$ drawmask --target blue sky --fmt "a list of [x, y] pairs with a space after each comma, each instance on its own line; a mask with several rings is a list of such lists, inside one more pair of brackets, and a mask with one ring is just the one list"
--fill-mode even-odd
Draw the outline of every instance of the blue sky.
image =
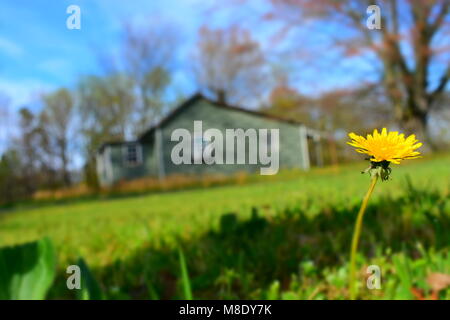
[[[125, 22], [158, 24], [163, 23], [172, 25], [179, 32], [178, 57], [178, 66], [175, 72], [173, 86], [179, 91], [188, 94], [195, 90], [190, 77], [189, 57], [194, 49], [199, 27], [206, 25], [213, 27], [221, 27], [237, 23], [252, 30], [254, 36], [266, 47], [272, 45], [267, 40], [276, 30], [276, 24], [261, 24], [261, 15], [268, 10], [258, 0], [246, 1], [246, 5], [224, 6], [221, 1], [207, 0], [135, 0], [131, 1], [115, 0], [3, 0], [0, 4], [0, 91], [10, 96], [12, 108], [32, 102], [38, 94], [60, 86], [74, 86], [80, 75], [99, 73], [98, 56], [100, 52], [113, 53], [118, 49], [122, 26]], [[332, 87], [338, 83], [349, 84], [340, 77], [339, 81], [335, 75], [315, 79], [315, 84], [310, 88], [311, 78], [317, 78], [316, 72], [305, 69], [301, 78], [303, 90], [317, 90], [316, 86], [325, 87]], [[81, 7], [81, 30], [70, 30], [66, 28], [66, 20], [68, 16], [65, 9], [73, 3]], [[313, 42], [317, 35], [308, 38]], [[278, 48], [269, 48], [274, 51]]]
[[[326, 49], [329, 34], [345, 37], [345, 31], [338, 25], [329, 24], [325, 21], [313, 22], [304, 21], [306, 28], [296, 28], [296, 33], [288, 35], [283, 41], [276, 43], [270, 40], [280, 27], [278, 23], [270, 23], [260, 18], [270, 10], [262, 0], [129, 0], [1, 0], [0, 5], [0, 101], [2, 92], [10, 98], [10, 113], [14, 112], [21, 106], [26, 105], [34, 108], [40, 94], [62, 86], [75, 87], [80, 75], [101, 73], [98, 61], [99, 53], [114, 54], [120, 46], [120, 37], [124, 23], [159, 25], [172, 25], [178, 31], [177, 58], [173, 76], [172, 90], [187, 96], [196, 90], [192, 77], [191, 57], [197, 40], [198, 30], [203, 25], [216, 28], [237, 24], [251, 31], [253, 36], [259, 40], [264, 51], [276, 59], [270, 61], [272, 65], [279, 64], [293, 76], [291, 84], [304, 93], [313, 94], [330, 89], [355, 86], [366, 80], [373, 80], [379, 76], [365, 58], [341, 59], [339, 52]], [[66, 28], [67, 7], [74, 4], [81, 8], [81, 30], [70, 30]], [[7, 139], [0, 111], [0, 153]], [[306, 56], [296, 55], [303, 48], [315, 48], [321, 55]], [[285, 47], [295, 48], [286, 57]], [[320, 70], [311, 65], [321, 63]]]
[[[14, 123], [1, 116], [4, 111], [0, 110], [0, 153], [5, 149], [17, 127], [15, 114], [20, 107], [26, 106], [34, 110], [39, 108], [39, 97], [44, 93], [62, 86], [74, 89], [81, 75], [101, 73], [102, 69], [99, 63], [99, 56], [103, 54], [112, 55], [118, 51], [124, 23], [152, 25], [169, 25], [175, 29], [178, 37], [176, 66], [173, 71], [172, 91], [186, 96], [195, 92], [196, 88], [192, 79], [192, 67], [189, 62], [196, 44], [199, 27], [205, 25], [214, 28], [218, 28], [237, 23], [245, 28], [253, 29], [261, 15], [267, 8], [261, 7], [261, 0], [248, 0], [245, 6], [226, 6], [221, 1], [209, 0], [135, 0], [131, 1], [115, 0], [1, 0], [0, 5], [0, 102], [3, 95], [7, 95], [9, 103], [6, 109]], [[69, 15], [66, 11], [69, 5], [78, 5], [81, 10], [81, 30], [69, 30], [66, 26], [66, 21]], [[269, 32], [266, 27], [260, 27], [253, 35], [261, 41]]]
[[[130, 1], [108, 0], [75, 0], [65, 1], [37, 0], [33, 1], [19, 0], [7, 1], [0, 3], [0, 89], [10, 96], [13, 105], [20, 105], [32, 100], [34, 94], [60, 86], [73, 86], [79, 75], [99, 72], [98, 52], [114, 52], [117, 48], [123, 23], [127, 21], [150, 21], [157, 24], [160, 20], [179, 25], [184, 34], [182, 39], [194, 39], [197, 30], [203, 19], [203, 13], [199, 8], [200, 0]], [[81, 11], [81, 30], [70, 30], [66, 28], [66, 20], [68, 16], [65, 9], [72, 4], [80, 5]]]
[[[75, 87], [81, 75], [98, 73], [102, 71], [99, 62], [99, 54], [114, 54], [120, 48], [120, 38], [124, 23], [159, 25], [170, 25], [177, 31], [178, 37], [176, 66], [173, 71], [172, 92], [180, 93], [186, 96], [196, 91], [192, 75], [191, 57], [197, 40], [198, 30], [203, 24], [213, 28], [219, 28], [237, 24], [242, 27], [251, 30], [252, 34], [260, 43], [265, 52], [278, 53], [300, 38], [310, 47], [322, 41], [319, 32], [311, 35], [304, 32], [275, 45], [269, 40], [280, 26], [275, 23], [268, 23], [261, 18], [269, 9], [261, 0], [229, 0], [235, 3], [212, 0], [60, 0], [1, 0], [0, 5], [0, 96], [5, 93], [9, 100], [8, 112], [11, 116], [21, 107], [25, 105], [32, 109], [40, 108], [38, 102], [41, 94], [62, 86], [71, 88]], [[327, 72], [321, 73], [308, 68], [309, 61], [298, 64], [297, 62], [289, 63], [281, 55], [278, 59], [286, 70], [300, 70], [298, 77], [292, 80], [301, 92], [316, 92], [320, 89], [350, 85], [355, 80], [344, 71], [345, 65], [326, 67]], [[81, 10], [81, 30], [69, 30], [66, 26], [66, 21], [69, 16], [66, 12], [69, 5], [78, 5]], [[0, 153], [10, 139], [10, 134], [17, 126], [11, 123], [5, 123], [0, 111]], [[319, 25], [316, 30], [322, 31], [327, 25]], [[344, 70], [337, 72], [333, 69]], [[354, 64], [348, 66], [353, 69]]]
[[[117, 51], [124, 23], [156, 25], [160, 23], [173, 25], [180, 34], [179, 57], [187, 56], [196, 38], [198, 28], [208, 22], [206, 8], [212, 6], [212, 0], [177, 0], [151, 1], [135, 0], [131, 1], [109, 0], [32, 0], [1, 0], [0, 5], [0, 95], [7, 95], [9, 102], [8, 113], [12, 115], [22, 106], [26, 105], [32, 109], [38, 106], [36, 102], [41, 94], [62, 86], [75, 87], [80, 75], [101, 73], [98, 59], [100, 54], [113, 54]], [[178, 61], [180, 67], [174, 74], [174, 88], [187, 94], [195, 90], [187, 73], [183, 70], [185, 62]], [[73, 4], [78, 5], [81, 10], [81, 30], [69, 30], [66, 26], [66, 21], [69, 16], [66, 12], [67, 7]], [[5, 143], [9, 138], [10, 131], [14, 131], [15, 125], [5, 122], [0, 111], [0, 152], [4, 149]], [[227, 19], [218, 17], [217, 21], [227, 21]]]

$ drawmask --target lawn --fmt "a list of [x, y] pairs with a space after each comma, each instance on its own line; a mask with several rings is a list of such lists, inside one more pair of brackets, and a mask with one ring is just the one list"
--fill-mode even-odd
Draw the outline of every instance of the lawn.
[[[330, 167], [313, 170], [307, 173], [287, 172], [249, 184], [153, 194], [113, 199], [80, 200], [71, 202], [32, 207], [28, 205], [0, 213], [0, 246], [22, 243], [48, 236], [54, 241], [58, 254], [59, 275], [50, 297], [70, 298], [74, 295], [65, 288], [65, 268], [80, 256], [84, 257], [101, 285], [107, 298], [182, 298], [179, 276], [178, 247], [182, 248], [188, 267], [195, 298], [231, 298], [338, 299], [346, 297], [347, 263], [354, 218], [369, 182], [369, 176], [359, 174], [368, 164], [359, 162], [335, 168]], [[393, 168], [392, 180], [378, 184], [365, 219], [358, 262], [361, 267], [373, 264], [381, 266], [383, 283], [382, 290], [360, 289], [360, 297], [369, 299], [388, 298], [417, 298], [432, 295], [433, 283], [426, 280], [430, 273], [450, 273], [449, 245], [450, 211], [449, 189], [450, 185], [449, 154], [411, 161]], [[439, 298], [450, 298], [450, 289], [436, 293]]]

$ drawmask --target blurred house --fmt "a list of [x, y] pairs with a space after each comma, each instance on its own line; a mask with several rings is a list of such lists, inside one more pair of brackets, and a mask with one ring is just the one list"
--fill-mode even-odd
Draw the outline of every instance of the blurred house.
[[[262, 165], [249, 163], [241, 164], [206, 164], [203, 158], [200, 163], [192, 159], [196, 164], [175, 164], [171, 156], [173, 148], [180, 142], [171, 140], [172, 133], [177, 129], [183, 128], [190, 132], [194, 133], [194, 121], [201, 121], [203, 132], [211, 128], [219, 129], [225, 135], [226, 129], [270, 129], [279, 129], [279, 141], [276, 147], [279, 155], [279, 168], [295, 168], [307, 170], [313, 165], [322, 165], [321, 133], [298, 122], [212, 101], [197, 93], [175, 109], [161, 121], [147, 130], [135, 141], [120, 141], [104, 143], [97, 152], [97, 172], [101, 186], [109, 186], [120, 181], [148, 177], [155, 177], [164, 178], [169, 175], [180, 174], [186, 175], [223, 174], [233, 174], [239, 172], [246, 172], [253, 173], [260, 169]], [[198, 149], [203, 150], [210, 141], [206, 141], [202, 135], [199, 140], [193, 133], [191, 142], [193, 150]], [[245, 152], [248, 160], [250, 150], [255, 150], [246, 143]], [[239, 149], [234, 147], [235, 158]]]

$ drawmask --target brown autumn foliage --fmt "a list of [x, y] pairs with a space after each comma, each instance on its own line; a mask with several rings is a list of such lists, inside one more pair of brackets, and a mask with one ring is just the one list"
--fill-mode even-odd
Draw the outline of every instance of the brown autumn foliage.
[[262, 72], [266, 61], [259, 43], [252, 36], [248, 30], [235, 26], [229, 28], [219, 29], [211, 29], [207, 27], [202, 27], [199, 32], [199, 40], [194, 57], [194, 70], [197, 83], [200, 90], [207, 95], [220, 102], [232, 104], [241, 104], [243, 100], [249, 97], [260, 97], [264, 90], [265, 80]]
[[[329, 52], [342, 53], [334, 65], [338, 66], [342, 61], [357, 56], [366, 59], [373, 67], [372, 75], [377, 75], [376, 83], [384, 90], [383, 94], [398, 125], [408, 132], [413, 131], [426, 140], [428, 145], [433, 146], [429, 135], [430, 119], [433, 112], [442, 111], [449, 107], [441, 101], [450, 78], [450, 66], [448, 38], [450, 31], [450, 0], [427, 0], [419, 1], [397, 0], [380, 0], [375, 3], [380, 7], [381, 29], [370, 30], [366, 24], [368, 17], [367, 9], [374, 1], [348, 0], [339, 1], [327, 0], [267, 0], [271, 7], [264, 17], [266, 21], [282, 22], [281, 36], [300, 30], [304, 31], [308, 26], [316, 25], [313, 21], [324, 25], [332, 25], [339, 29], [338, 33], [335, 29], [327, 35], [326, 31], [321, 32], [322, 37], [328, 36], [328, 41], [319, 48], [305, 48], [299, 40], [297, 50], [316, 50], [311, 53], [313, 62], [320, 63], [323, 58], [332, 56]], [[356, 68], [352, 71], [354, 77], [357, 73]]]
[[193, 188], [200, 188], [225, 185], [231, 184], [238, 185], [244, 184], [255, 179], [246, 173], [241, 172], [231, 176], [219, 175], [198, 176], [180, 175], [172, 175], [163, 180], [149, 177], [127, 181], [122, 181], [111, 187], [107, 187], [97, 190], [91, 188], [84, 183], [70, 187], [53, 190], [39, 190], [33, 194], [33, 200], [39, 200], [43, 201], [50, 200], [57, 200], [77, 198], [99, 195], [110, 195], [121, 194], [123, 195], [149, 192], [172, 191]]

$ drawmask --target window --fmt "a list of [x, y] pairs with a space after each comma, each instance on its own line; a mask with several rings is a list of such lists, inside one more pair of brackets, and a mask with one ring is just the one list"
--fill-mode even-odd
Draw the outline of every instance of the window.
[[131, 167], [137, 166], [142, 164], [142, 146], [136, 143], [132, 143], [134, 144], [129, 144], [125, 145], [123, 150], [124, 162], [126, 166]]

